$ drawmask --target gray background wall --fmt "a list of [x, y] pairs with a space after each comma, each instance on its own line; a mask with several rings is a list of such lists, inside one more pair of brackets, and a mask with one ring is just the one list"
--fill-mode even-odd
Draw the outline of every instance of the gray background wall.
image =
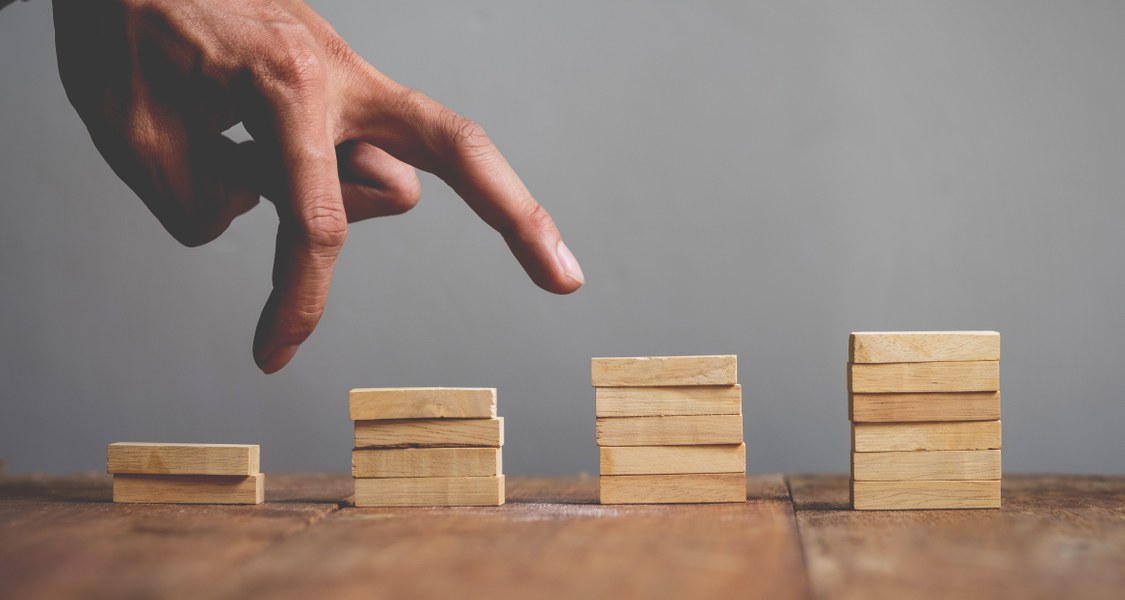
[[497, 237], [433, 177], [424, 176], [424, 202], [409, 215], [354, 226], [339, 265], [327, 315], [290, 368], [266, 377], [253, 366], [249, 342], [268, 289], [275, 217], [265, 205], [238, 221], [222, 239], [196, 250], [179, 247], [103, 163], [61, 90], [54, 62], [49, 2], [17, 3], [0, 13], [0, 450], [11, 471], [103, 469], [105, 443], [118, 440], [261, 442], [266, 470], [347, 470], [350, 443], [345, 394], [351, 386], [497, 386], [507, 426], [506, 471], [515, 475], [597, 471], [590, 356], [738, 353], [752, 471], [846, 470], [849, 448], [843, 373], [850, 330], [987, 328], [1002, 331], [1006, 470], [1125, 473], [1125, 269], [1125, 35], [1125, 4], [1118, 2], [681, 2], [627, 1], [315, 2], [315, 6], [378, 68], [481, 122], [560, 225], [589, 278], [587, 287], [572, 297], [553, 297], [533, 287]]

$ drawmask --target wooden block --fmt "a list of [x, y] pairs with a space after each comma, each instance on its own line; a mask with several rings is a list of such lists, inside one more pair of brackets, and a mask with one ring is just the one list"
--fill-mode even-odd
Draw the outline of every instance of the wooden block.
[[418, 419], [355, 421], [355, 448], [400, 447], [481, 447], [498, 448], [503, 445], [503, 417], [487, 419]]
[[422, 419], [433, 418], [493, 418], [497, 416], [496, 388], [360, 388], [351, 390], [349, 394], [350, 416], [352, 420]]
[[746, 473], [746, 444], [737, 445], [679, 446], [600, 447], [600, 475], [695, 474], [722, 473]]
[[733, 355], [706, 356], [634, 357], [592, 358], [592, 386], [599, 387], [672, 386], [717, 385], [732, 385], [737, 383], [737, 357]]
[[486, 477], [502, 475], [502, 448], [392, 448], [388, 449], [357, 449], [352, 451], [352, 475], [357, 478], [459, 477]]
[[1001, 482], [996, 480], [972, 481], [852, 481], [852, 505], [854, 510], [903, 510], [926, 509], [978, 509], [1001, 508]]
[[928, 480], [997, 480], [1001, 478], [1001, 450], [978, 450], [974, 451], [897, 452], [884, 452], [852, 453], [852, 481], [905, 481]]
[[885, 363], [881, 364], [848, 364], [848, 380], [849, 392], [862, 393], [960, 392], [999, 391], [999, 361], [978, 361], [972, 362]]
[[849, 418], [855, 422], [920, 422], [943, 421], [988, 421], [1000, 419], [1001, 411], [1000, 392], [987, 392], [876, 394], [849, 394]]
[[1000, 361], [1000, 333], [993, 331], [940, 331], [936, 332], [854, 332], [849, 337], [849, 361], [853, 363], [897, 363], [920, 362]]
[[148, 475], [116, 474], [113, 478], [113, 501], [119, 503], [224, 504], [261, 504], [264, 500], [264, 473], [246, 476], [213, 475], [209, 476], [189, 475]]
[[724, 386], [623, 387], [595, 388], [596, 416], [601, 417], [659, 416], [714, 415], [742, 415], [742, 395], [741, 384]]
[[154, 443], [139, 443], [120, 442], [109, 444], [107, 450], [107, 472], [111, 474], [224, 475], [252, 475], [260, 472], [260, 447], [256, 445], [228, 444]]
[[853, 452], [953, 451], [958, 450], [989, 450], [1001, 448], [1001, 421], [914, 423], [861, 423], [852, 425]]
[[668, 446], [738, 444], [743, 443], [742, 417], [738, 415], [705, 415], [695, 416], [596, 418], [596, 439], [599, 446]]
[[499, 506], [505, 504], [505, 479], [503, 475], [489, 477], [445, 477], [423, 478], [355, 478], [355, 507], [407, 507], [430, 506]]
[[600, 504], [662, 504], [746, 502], [746, 476], [742, 473], [723, 473], [717, 474], [628, 475], [610, 476], [600, 476]]

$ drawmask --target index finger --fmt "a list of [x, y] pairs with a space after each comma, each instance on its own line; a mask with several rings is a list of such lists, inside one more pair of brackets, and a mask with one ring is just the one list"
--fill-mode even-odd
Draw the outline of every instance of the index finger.
[[400, 86], [379, 75], [366, 91], [364, 101], [347, 103], [354, 109], [343, 118], [354, 127], [363, 140], [382, 148], [398, 159], [435, 174], [452, 187], [483, 220], [502, 235], [513, 253], [535, 283], [553, 293], [571, 293], [584, 284], [584, 276], [577, 261], [564, 242], [552, 218], [534, 198], [507, 161], [478, 124], [457, 114], [421, 93]]

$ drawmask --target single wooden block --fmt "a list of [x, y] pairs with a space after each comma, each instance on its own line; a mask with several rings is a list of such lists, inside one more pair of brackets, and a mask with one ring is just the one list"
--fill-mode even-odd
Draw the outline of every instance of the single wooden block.
[[953, 451], [958, 450], [992, 450], [1001, 448], [1001, 421], [912, 423], [861, 423], [852, 425], [853, 452]]
[[505, 504], [505, 479], [503, 475], [488, 477], [383, 478], [355, 478], [355, 507], [490, 506], [499, 506]]
[[422, 419], [435, 418], [493, 418], [497, 416], [496, 388], [440, 388], [361, 388], [351, 390], [349, 394], [350, 416], [352, 420]]
[[117, 442], [109, 444], [107, 450], [107, 472], [111, 474], [198, 475], [252, 475], [260, 472], [260, 445], [226, 444], [155, 443]]
[[1000, 361], [1000, 333], [993, 331], [940, 331], [936, 332], [856, 332], [849, 335], [849, 360], [853, 363], [898, 363], [921, 362], [988, 361]]
[[461, 477], [488, 477], [502, 474], [502, 448], [391, 448], [387, 449], [357, 449], [352, 451], [352, 475], [357, 478]]
[[988, 421], [1001, 419], [1001, 401], [1000, 392], [987, 392], [876, 394], [849, 393], [849, 418], [855, 422], [920, 422], [943, 421]]
[[207, 475], [149, 475], [115, 474], [113, 478], [113, 501], [119, 503], [208, 504], [261, 504], [264, 500], [264, 474], [258, 473], [250, 476]]
[[600, 475], [696, 474], [719, 473], [746, 473], [746, 449], [745, 444], [732, 445], [682, 446], [600, 447]]
[[604, 387], [595, 389], [596, 417], [661, 416], [714, 415], [742, 415], [742, 390], [740, 384], [721, 386], [624, 387]]
[[503, 445], [503, 417], [486, 419], [418, 419], [355, 421], [355, 448], [448, 447], [481, 447], [498, 448]]
[[592, 386], [597, 387], [672, 386], [717, 385], [732, 385], [737, 383], [737, 357], [733, 355], [704, 356], [632, 357], [592, 358]]
[[745, 502], [747, 497], [746, 490], [746, 477], [744, 473], [722, 473], [716, 474], [629, 475], [600, 476], [600, 504], [660, 504]]
[[905, 481], [928, 480], [999, 480], [1001, 476], [1001, 450], [977, 450], [973, 451], [895, 452], [852, 452], [852, 481]]
[[884, 363], [880, 364], [848, 364], [848, 391], [858, 393], [964, 392], [999, 391], [999, 361], [977, 361], [971, 362]]
[[599, 446], [669, 446], [739, 444], [743, 443], [742, 415], [701, 415], [697, 416], [640, 417], [596, 418], [596, 439]]
[[854, 510], [904, 510], [927, 509], [995, 509], [1001, 506], [1001, 480], [979, 480], [975, 481], [855, 481], [851, 483], [852, 506]]

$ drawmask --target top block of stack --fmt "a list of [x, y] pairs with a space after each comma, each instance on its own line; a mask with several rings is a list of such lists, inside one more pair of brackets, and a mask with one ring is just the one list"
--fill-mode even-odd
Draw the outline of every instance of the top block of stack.
[[260, 471], [260, 447], [256, 445], [232, 444], [160, 443], [130, 443], [121, 442], [109, 444], [107, 450], [107, 472], [111, 474], [130, 475], [203, 475], [248, 476], [257, 475]]
[[592, 386], [597, 387], [632, 387], [733, 385], [737, 383], [737, 358], [733, 355], [705, 356], [629, 357], [592, 358]]
[[873, 364], [878, 363], [955, 362], [984, 361], [1000, 361], [1000, 333], [993, 331], [944, 331], [940, 332], [857, 332], [850, 335], [849, 361], [853, 363]]
[[440, 388], [362, 388], [350, 390], [349, 397], [351, 420], [433, 419], [438, 418], [463, 419], [487, 419], [497, 417], [496, 388]]

